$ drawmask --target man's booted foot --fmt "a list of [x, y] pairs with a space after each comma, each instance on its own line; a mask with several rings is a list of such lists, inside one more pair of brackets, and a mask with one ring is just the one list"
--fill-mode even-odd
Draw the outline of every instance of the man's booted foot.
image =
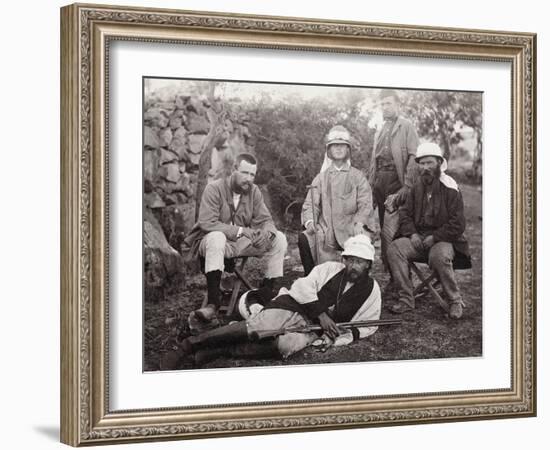
[[207, 322], [211, 322], [215, 319], [217, 318], [217, 309], [215, 305], [213, 304], [207, 304], [206, 306], [195, 311], [195, 317], [201, 321], [206, 323]]
[[192, 356], [192, 350], [191, 345], [189, 345], [188, 339], [184, 339], [180, 344], [176, 350], [171, 350], [166, 353], [161, 357], [159, 365], [161, 370], [175, 370], [181, 368], [184, 364], [185, 360]]
[[185, 358], [190, 356], [194, 358], [194, 353], [203, 348], [212, 348], [234, 344], [248, 341], [248, 331], [246, 322], [242, 321], [233, 323], [207, 331], [195, 336], [190, 336], [181, 341], [177, 350], [168, 352], [163, 356], [160, 362], [161, 370], [173, 370], [177, 369]]
[[280, 278], [264, 278], [260, 283], [259, 288], [258, 290], [262, 292], [262, 297], [265, 297], [270, 299], [274, 297], [276, 293], [275, 291], [276, 289], [276, 284], [279, 282]]
[[461, 318], [463, 314], [463, 305], [461, 301], [457, 301], [450, 304], [449, 317], [456, 320]]

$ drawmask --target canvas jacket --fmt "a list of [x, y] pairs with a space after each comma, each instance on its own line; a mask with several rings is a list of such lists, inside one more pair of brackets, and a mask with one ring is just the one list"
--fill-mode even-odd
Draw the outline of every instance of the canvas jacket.
[[275, 234], [277, 231], [271, 215], [264, 202], [262, 194], [254, 183], [248, 193], [241, 195], [239, 204], [235, 210], [233, 206], [233, 193], [230, 186], [230, 177], [214, 181], [206, 186], [201, 199], [199, 214], [198, 220], [187, 238], [185, 239], [185, 243], [193, 248], [197, 253], [200, 241], [206, 234], [215, 231], [221, 231], [229, 241], [236, 241], [239, 227], [245, 227], [269, 231]]
[[[364, 224], [371, 230], [375, 230], [372, 203], [372, 194], [370, 186], [362, 172], [355, 168], [350, 166], [337, 173], [333, 183], [329, 183], [331, 175], [337, 170], [331, 166], [314, 178], [312, 185], [316, 187], [313, 191], [313, 199], [320, 237], [325, 246], [335, 247], [337, 243], [341, 249], [346, 240], [354, 235], [354, 224], [360, 222]], [[306, 224], [309, 220], [313, 220], [312, 195], [308, 194], [304, 202], [302, 210], [302, 224]], [[308, 241], [314, 238], [308, 235]], [[331, 242], [335, 238], [337, 242]]]

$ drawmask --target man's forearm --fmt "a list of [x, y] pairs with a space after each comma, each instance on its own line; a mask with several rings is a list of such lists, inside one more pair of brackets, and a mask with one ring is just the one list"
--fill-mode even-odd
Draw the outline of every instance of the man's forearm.
[[203, 222], [199, 221], [199, 227], [203, 232], [208, 233], [217, 231], [221, 232], [225, 235], [227, 239], [233, 241], [237, 240], [237, 235], [239, 230], [239, 226], [230, 224], [226, 224], [220, 221], [213, 221]]

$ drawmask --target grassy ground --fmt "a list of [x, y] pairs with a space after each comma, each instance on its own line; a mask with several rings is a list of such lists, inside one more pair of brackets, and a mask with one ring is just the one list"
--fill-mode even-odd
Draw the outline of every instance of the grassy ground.
[[[365, 361], [471, 357], [482, 355], [482, 254], [481, 192], [474, 186], [462, 185], [461, 189], [464, 199], [467, 224], [466, 236], [469, 242], [472, 255], [472, 270], [457, 271], [457, 277], [466, 305], [462, 319], [457, 321], [449, 319], [439, 305], [428, 296], [417, 301], [416, 309], [400, 316], [404, 321], [402, 325], [381, 327], [374, 335], [344, 347], [332, 348], [325, 352], [319, 352], [310, 347], [284, 361], [276, 360], [238, 360], [221, 358], [206, 365], [205, 368], [271, 365], [291, 365]], [[200, 306], [206, 289], [204, 276], [199, 274], [188, 278], [185, 290], [174, 286], [164, 302], [144, 305], [144, 370], [149, 371], [159, 370], [158, 362], [161, 355], [174, 347], [177, 336], [189, 313]], [[291, 282], [302, 275], [296, 243], [296, 234], [288, 233], [289, 249], [285, 267], [283, 284], [289, 286]], [[384, 273], [380, 260], [376, 260], [372, 274], [383, 290], [383, 312], [381, 318], [396, 318], [387, 308], [397, 300], [392, 292], [384, 293], [384, 288], [388, 281], [388, 275]], [[257, 261], [252, 257], [247, 265], [248, 278], [256, 284], [260, 277]]]

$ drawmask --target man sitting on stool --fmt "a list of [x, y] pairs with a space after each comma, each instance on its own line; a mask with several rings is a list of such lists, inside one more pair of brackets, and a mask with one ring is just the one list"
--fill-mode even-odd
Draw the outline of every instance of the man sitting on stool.
[[423, 143], [418, 147], [415, 159], [421, 170], [421, 176], [417, 179], [408, 195], [405, 203], [399, 210], [400, 225], [398, 235], [403, 236], [395, 240], [389, 245], [387, 255], [390, 268], [394, 280], [398, 286], [399, 301], [391, 308], [394, 313], [400, 313], [414, 308], [413, 286], [409, 274], [409, 261], [427, 260], [430, 268], [436, 271], [444, 291], [451, 304], [449, 314], [451, 318], [458, 319], [462, 316], [464, 304], [457, 284], [453, 267], [453, 260], [457, 257], [469, 259], [468, 244], [463, 234], [465, 229], [464, 207], [461, 194], [455, 181], [445, 173], [447, 164], [438, 145], [433, 143]]
[[208, 320], [214, 316], [220, 304], [221, 293], [220, 285], [224, 264], [224, 258], [233, 258], [241, 256], [251, 256], [264, 257], [266, 261], [265, 277], [260, 286], [272, 289], [274, 280], [283, 276], [283, 262], [287, 246], [286, 236], [276, 229], [272, 217], [265, 204], [260, 190], [254, 183], [258, 163], [252, 154], [242, 153], [236, 157], [234, 167], [230, 176], [215, 181], [207, 185], [202, 195], [198, 220], [185, 242], [192, 247], [192, 254], [205, 257], [205, 271], [207, 282], [208, 305], [196, 312], [198, 317]]
[[313, 332], [286, 332], [273, 339], [267, 339], [257, 342], [251, 342], [250, 335], [263, 331], [284, 329], [305, 326], [312, 323], [319, 323], [327, 337], [337, 346], [349, 344], [355, 340], [369, 336], [377, 330], [377, 326], [363, 326], [343, 331], [338, 328], [337, 323], [380, 319], [381, 299], [379, 285], [369, 275], [375, 252], [370, 240], [366, 235], [360, 235], [347, 239], [342, 254], [342, 262], [326, 262], [315, 267], [307, 277], [297, 279], [289, 290], [282, 288], [274, 299], [267, 303], [263, 309], [256, 314], [251, 315], [244, 321], [237, 322], [193, 336], [186, 338], [176, 351], [169, 352], [164, 355], [160, 364], [162, 371], [180, 368], [185, 360], [197, 367], [220, 356], [240, 358], [286, 358], [311, 344], [319, 336]]

